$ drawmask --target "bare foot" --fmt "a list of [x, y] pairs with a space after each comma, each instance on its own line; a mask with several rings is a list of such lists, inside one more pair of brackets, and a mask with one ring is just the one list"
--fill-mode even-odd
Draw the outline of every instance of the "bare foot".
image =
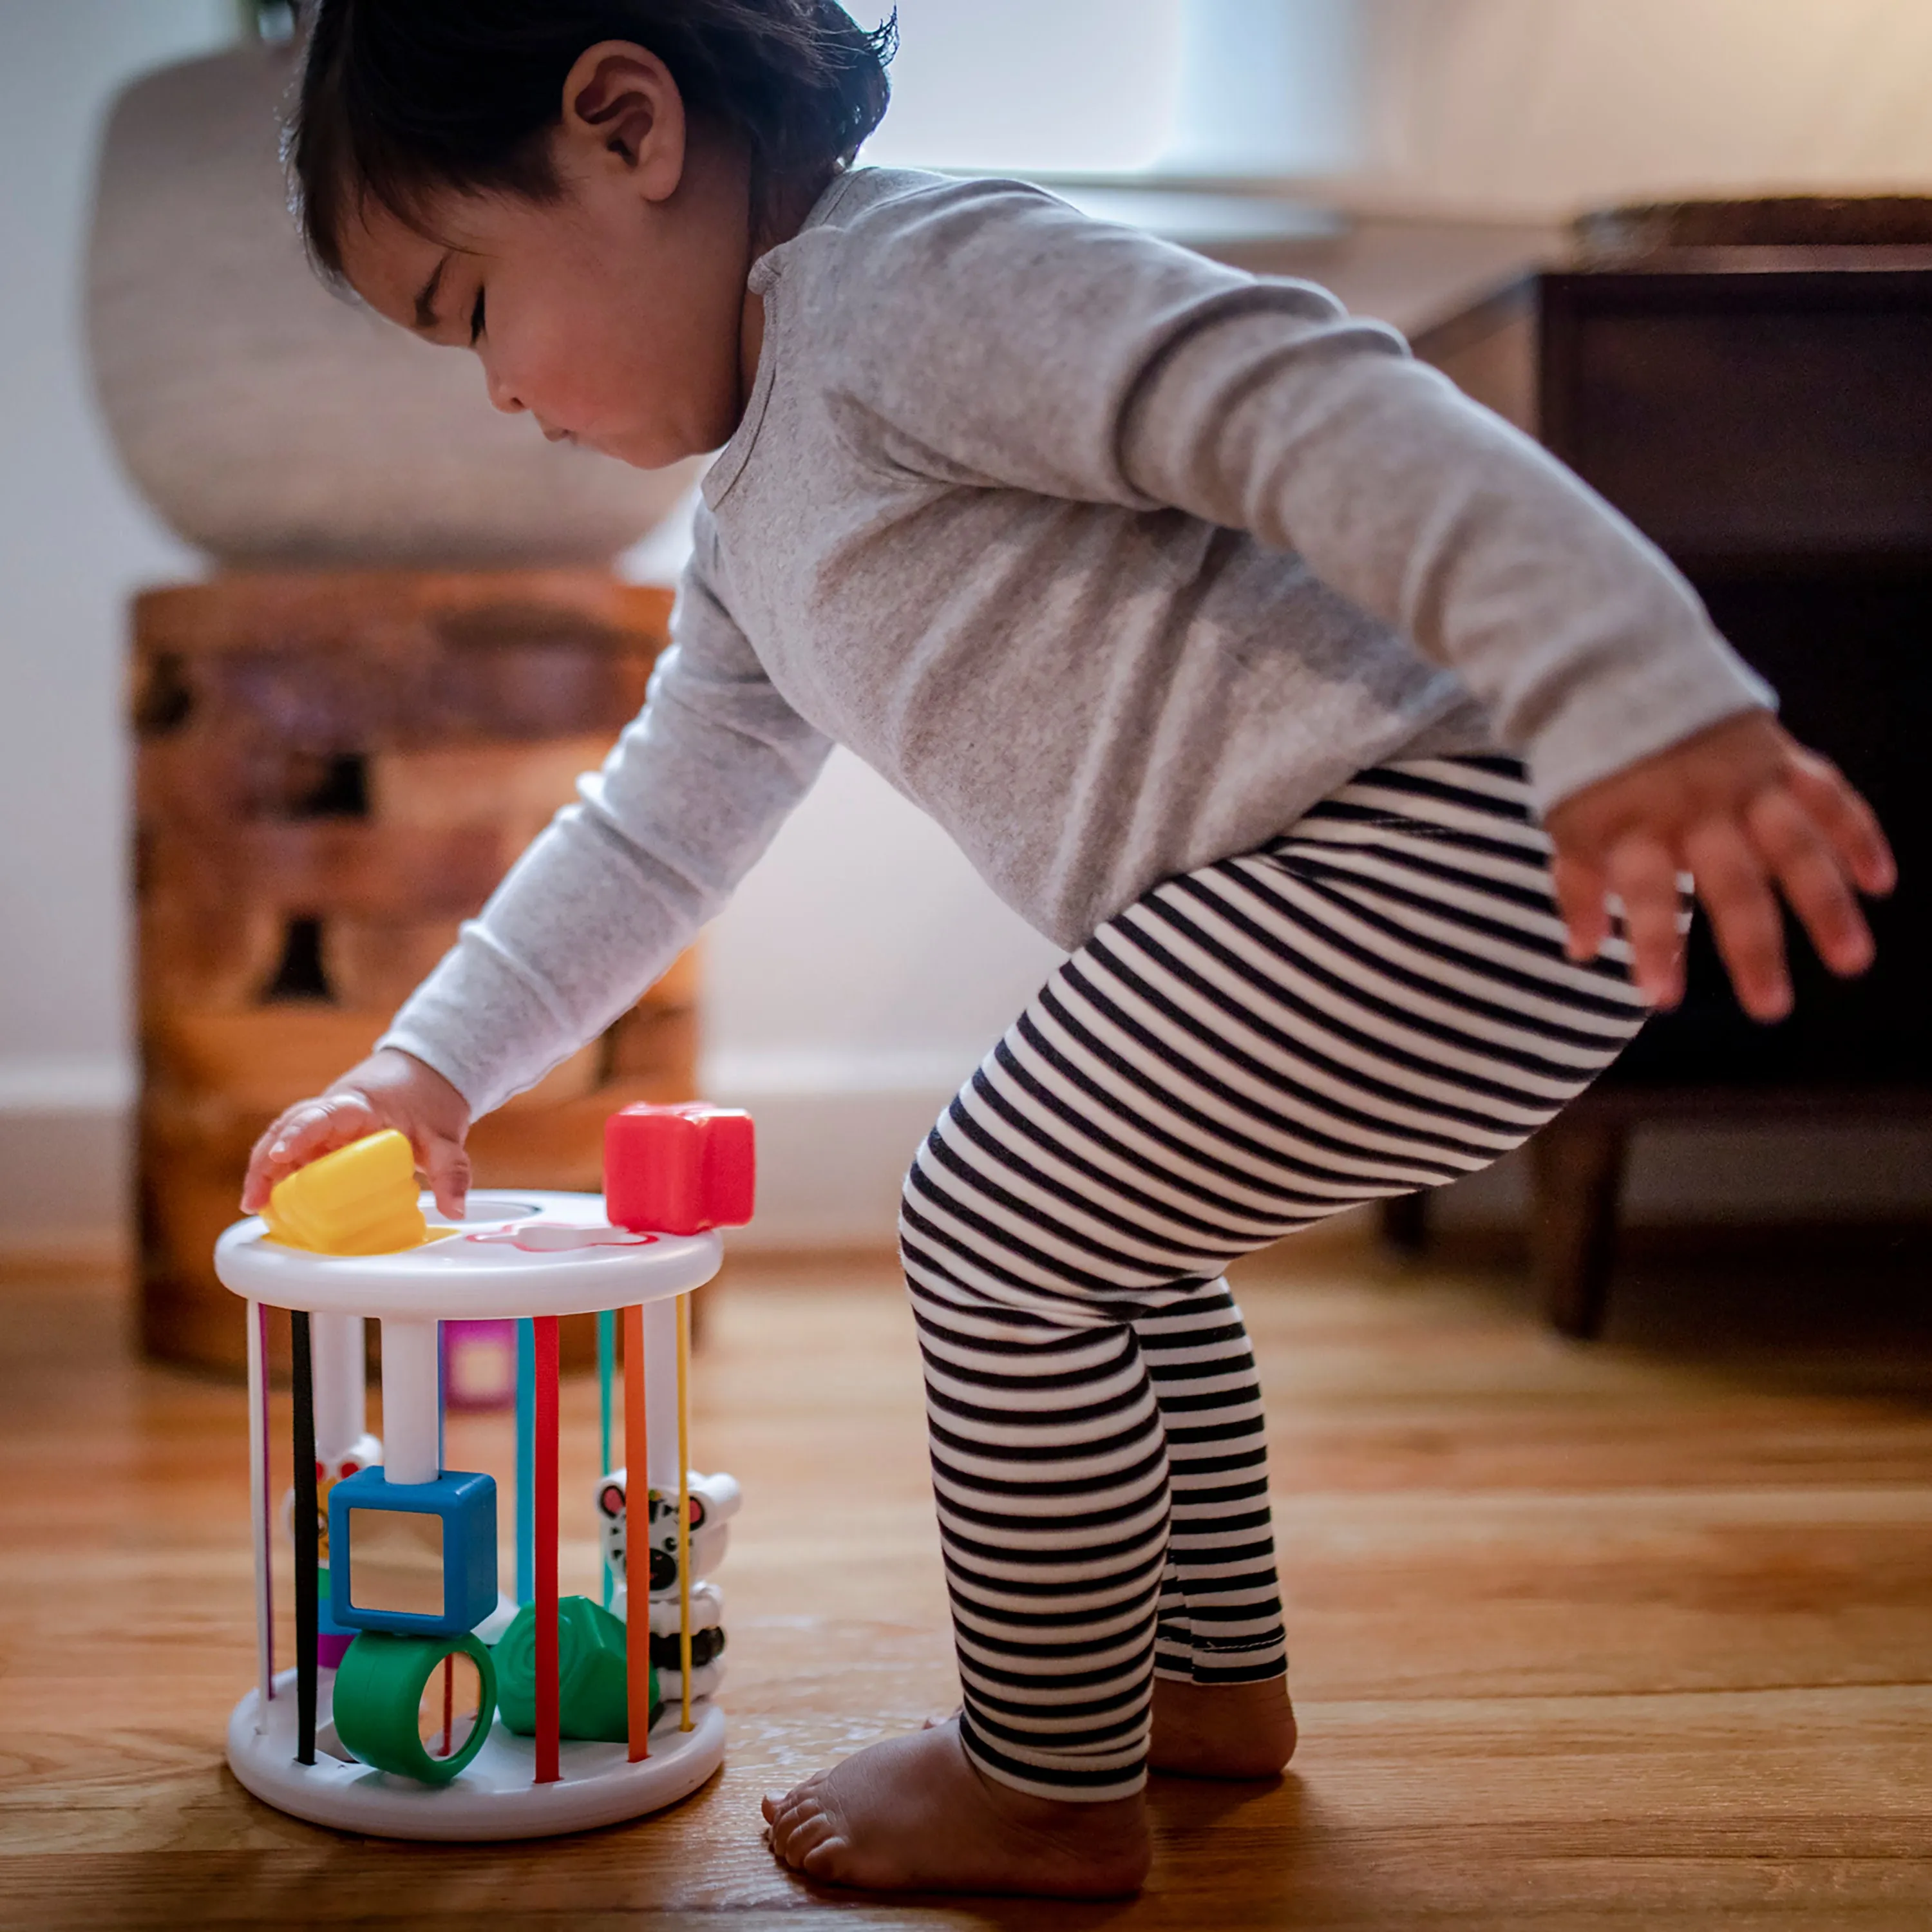
[[1093, 1898], [1129, 1896], [1145, 1880], [1151, 1848], [1142, 1797], [1086, 1804], [1045, 1800], [993, 1782], [974, 1768], [961, 1744], [956, 1719], [872, 1746], [762, 1804], [774, 1853], [788, 1865], [813, 1880], [872, 1889], [974, 1892]]
[[1298, 1730], [1284, 1677], [1231, 1685], [1199, 1685], [1156, 1678], [1154, 1685], [1150, 1769], [1180, 1775], [1234, 1780], [1271, 1778], [1278, 1776], [1294, 1754]]

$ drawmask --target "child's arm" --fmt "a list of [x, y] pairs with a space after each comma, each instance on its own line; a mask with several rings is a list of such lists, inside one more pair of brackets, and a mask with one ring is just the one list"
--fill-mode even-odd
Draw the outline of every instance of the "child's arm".
[[674, 647], [659, 663], [646, 706], [602, 768], [514, 866], [482, 912], [400, 1012], [373, 1055], [320, 1096], [288, 1109], [263, 1136], [252, 1155], [242, 1202], [252, 1212], [283, 1174], [376, 1128], [394, 1126], [408, 1133], [445, 1213], [460, 1213], [468, 1174], [461, 1144], [470, 1121], [535, 1082], [622, 1013], [716, 911], [819, 773], [830, 743], [779, 696], [730, 616], [716, 582], [715, 535], [703, 514], [673, 621]]

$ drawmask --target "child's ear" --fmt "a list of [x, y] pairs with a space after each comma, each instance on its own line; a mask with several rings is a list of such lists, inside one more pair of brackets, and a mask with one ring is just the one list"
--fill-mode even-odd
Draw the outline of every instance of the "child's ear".
[[646, 198], [655, 201], [668, 198], [682, 179], [687, 125], [681, 93], [662, 59], [640, 45], [606, 40], [586, 50], [574, 64], [564, 85], [562, 106], [562, 141], [582, 166], [621, 169]]

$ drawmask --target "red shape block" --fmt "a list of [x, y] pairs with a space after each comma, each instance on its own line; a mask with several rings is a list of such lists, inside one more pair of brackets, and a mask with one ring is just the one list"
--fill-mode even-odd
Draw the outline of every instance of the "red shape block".
[[622, 1108], [607, 1121], [604, 1152], [604, 1190], [607, 1215], [612, 1223], [628, 1230], [686, 1235], [748, 1222], [752, 1217], [755, 1180], [754, 1135], [752, 1118], [744, 1112], [694, 1103], [661, 1106], [641, 1103]]

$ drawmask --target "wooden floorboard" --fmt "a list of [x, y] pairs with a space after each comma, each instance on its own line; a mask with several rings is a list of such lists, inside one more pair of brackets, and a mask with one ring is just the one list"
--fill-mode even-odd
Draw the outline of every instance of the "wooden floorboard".
[[[808, 1888], [776, 1868], [757, 1836], [757, 1794], [949, 1703], [952, 1691], [910, 1321], [880, 1262], [740, 1263], [712, 1292], [694, 1412], [698, 1462], [736, 1472], [747, 1494], [727, 1566], [730, 1754], [712, 1786], [654, 1821], [536, 1847], [416, 1847], [345, 1838], [280, 1816], [242, 1793], [220, 1762], [225, 1714], [251, 1678], [244, 1403], [235, 1388], [133, 1363], [119, 1298], [95, 1279], [0, 1275], [0, 1925], [20, 1926], [956, 1927], [1623, 1928], [1919, 1932], [1932, 1923], [1932, 1375], [1922, 1269], [1801, 1262], [1646, 1268], [1621, 1284], [1610, 1340], [1580, 1348], [1541, 1330], [1510, 1268], [1396, 1263], [1345, 1244], [1257, 1263], [1240, 1286], [1263, 1365], [1303, 1745], [1292, 1777], [1266, 1789], [1157, 1785], [1158, 1862], [1146, 1894], [1128, 1906], [866, 1899]], [[564, 1588], [591, 1587], [594, 1394], [566, 1389]], [[451, 1462], [502, 1466], [502, 1424], [453, 1423]]]

